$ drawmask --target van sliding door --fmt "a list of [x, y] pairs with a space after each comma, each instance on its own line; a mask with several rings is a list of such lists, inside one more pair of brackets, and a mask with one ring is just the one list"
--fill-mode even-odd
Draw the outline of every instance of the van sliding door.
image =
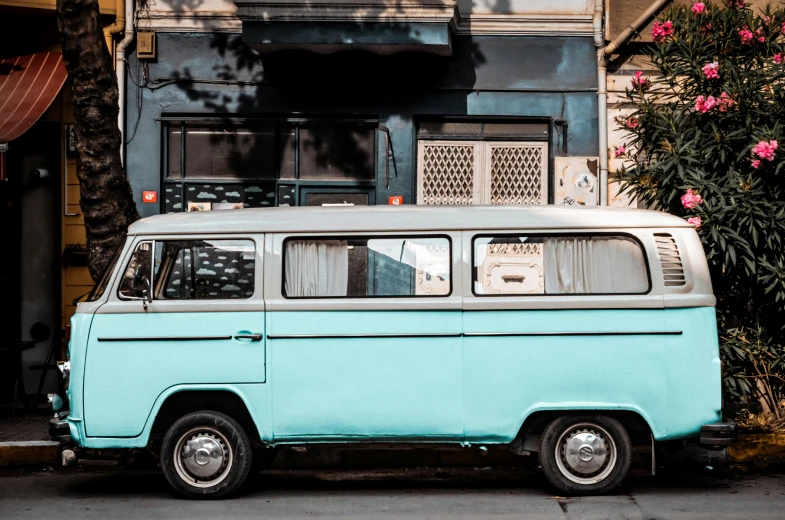
[[266, 288], [268, 346], [273, 402], [274, 437], [276, 441], [319, 440], [462, 439], [461, 299], [456, 276], [460, 253], [460, 234], [438, 234], [364, 235], [349, 234], [340, 236], [273, 236], [274, 262], [267, 273]]

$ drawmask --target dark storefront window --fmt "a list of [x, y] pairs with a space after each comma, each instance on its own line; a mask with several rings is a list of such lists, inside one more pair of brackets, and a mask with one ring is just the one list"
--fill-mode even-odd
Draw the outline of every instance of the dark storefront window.
[[[302, 205], [314, 203], [312, 191], [316, 189], [326, 194], [334, 193], [336, 201], [346, 199], [346, 203], [372, 203], [376, 172], [376, 123], [369, 121], [293, 121], [289, 120], [248, 122], [189, 121], [169, 121], [165, 132], [166, 148], [164, 170], [164, 211], [197, 211], [282, 205]], [[344, 192], [353, 196], [339, 196]]]
[[186, 159], [185, 177], [199, 179], [213, 178], [228, 179], [276, 179], [275, 160], [275, 128], [271, 125], [265, 125], [245, 127], [234, 127], [217, 124], [210, 125], [186, 126]]

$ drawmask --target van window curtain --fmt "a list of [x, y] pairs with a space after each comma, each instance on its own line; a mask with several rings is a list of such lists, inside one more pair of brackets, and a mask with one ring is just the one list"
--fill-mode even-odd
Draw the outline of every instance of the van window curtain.
[[643, 293], [648, 289], [648, 280], [645, 263], [640, 246], [631, 239], [616, 237], [560, 237], [544, 239], [544, 282], [546, 294], [620, 294]]
[[288, 297], [338, 297], [347, 295], [348, 277], [348, 241], [330, 240], [328, 241], [291, 241], [287, 243], [285, 262], [285, 292]]

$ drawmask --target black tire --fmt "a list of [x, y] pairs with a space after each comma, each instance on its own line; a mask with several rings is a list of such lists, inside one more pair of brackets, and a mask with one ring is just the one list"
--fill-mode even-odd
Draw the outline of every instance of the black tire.
[[[177, 420], [168, 430], [163, 439], [160, 459], [163, 472], [167, 480], [175, 491], [186, 498], [197, 499], [215, 499], [225, 497], [238, 489], [245, 481], [250, 473], [252, 462], [252, 448], [247, 434], [237, 421], [225, 414], [214, 411], [198, 411], [186, 415]], [[194, 456], [183, 457], [188, 451]]]
[[616, 419], [601, 415], [568, 415], [559, 417], [550, 423], [542, 434], [539, 456], [541, 466], [549, 483], [566, 495], [585, 495], [604, 494], [618, 487], [626, 476], [630, 468], [632, 447], [629, 436], [623, 425]]

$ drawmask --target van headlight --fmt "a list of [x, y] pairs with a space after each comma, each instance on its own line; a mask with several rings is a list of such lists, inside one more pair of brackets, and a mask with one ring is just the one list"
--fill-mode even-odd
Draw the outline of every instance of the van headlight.
[[70, 361], [58, 361], [57, 364], [58, 369], [61, 373], [64, 381], [64, 389], [67, 390], [69, 385], [70, 375]]

